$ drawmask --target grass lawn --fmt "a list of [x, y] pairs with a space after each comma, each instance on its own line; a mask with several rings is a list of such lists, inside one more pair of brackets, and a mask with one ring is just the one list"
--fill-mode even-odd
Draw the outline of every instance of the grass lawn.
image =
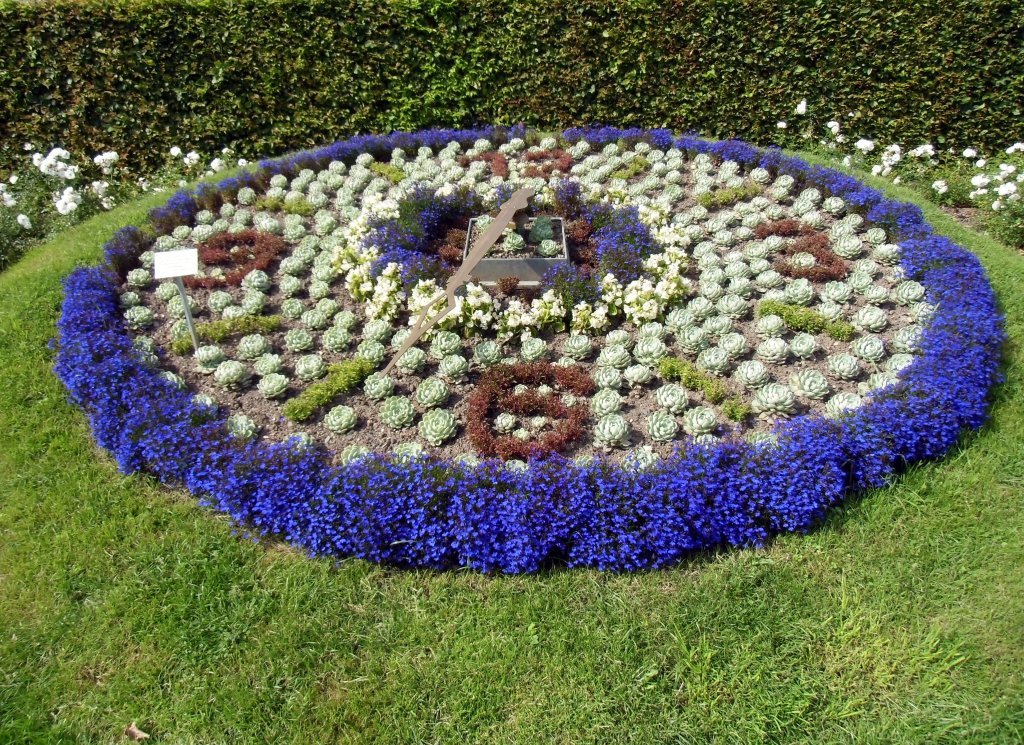
[[[101, 245], [118, 226], [140, 221], [160, 195], [98, 217], [36, 249], [0, 278], [0, 743], [120, 743], [133, 720], [158, 743], [760, 743], [1014, 743], [1024, 736], [1024, 258], [922, 203], [931, 224], [982, 257], [1008, 316], [1007, 382], [996, 391], [992, 422], [940, 462], [913, 468], [889, 488], [852, 500], [809, 536], [785, 536], [764, 549], [696, 556], [673, 570], [626, 575], [564, 570], [526, 577], [488, 577], [470, 572], [397, 571], [357, 562], [310, 561], [282, 544], [257, 545], [236, 537], [225, 518], [198, 507], [184, 491], [165, 489], [143, 476], [124, 477], [92, 442], [84, 416], [66, 402], [48, 347], [62, 295], [60, 281], [75, 264], [97, 262]], [[890, 196], [910, 200], [912, 193], [887, 185]]]

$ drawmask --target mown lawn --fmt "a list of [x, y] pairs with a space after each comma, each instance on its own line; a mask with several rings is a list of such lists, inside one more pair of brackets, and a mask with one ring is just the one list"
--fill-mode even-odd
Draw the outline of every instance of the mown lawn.
[[[124, 743], [124, 728], [133, 721], [156, 742], [179, 743], [705, 743], [937, 743], [1015, 743], [1024, 737], [1024, 257], [961, 227], [929, 204], [922, 204], [932, 224], [982, 256], [1008, 316], [1007, 382], [996, 391], [992, 422], [940, 462], [914, 468], [891, 487], [853, 500], [809, 536], [786, 536], [762, 551], [733, 551], [694, 557], [674, 570], [632, 575], [563, 570], [524, 578], [393, 570], [356, 562], [311, 561], [281, 544], [256, 545], [235, 536], [226, 519], [196, 506], [192, 498], [140, 476], [124, 477], [92, 443], [84, 416], [66, 402], [63, 388], [50, 371], [61, 278], [75, 265], [98, 261], [101, 243], [120, 225], [139, 221], [158, 197], [103, 215], [35, 250], [0, 280], [0, 743]], [[890, 195], [909, 200], [910, 193], [888, 186]]]

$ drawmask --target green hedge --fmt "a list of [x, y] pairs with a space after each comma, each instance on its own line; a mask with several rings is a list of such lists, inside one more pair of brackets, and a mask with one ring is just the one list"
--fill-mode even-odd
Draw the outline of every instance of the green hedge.
[[1004, 146], [1018, 136], [1024, 90], [1024, 36], [1018, 0], [853, 0], [681, 0], [675, 3], [646, 0], [400, 0], [159, 0], [0, 2], [0, 140], [8, 150], [0, 159], [8, 164], [23, 140], [88, 152], [114, 148], [136, 163], [154, 166], [173, 144], [212, 150], [226, 144], [241, 144], [248, 155], [269, 155], [333, 140], [351, 133], [517, 121], [549, 127], [597, 122], [691, 129], [715, 136], [737, 135], [766, 144], [776, 135], [775, 122], [805, 96], [821, 122], [834, 115], [850, 123], [850, 132], [911, 142], [937, 137], [950, 144]]

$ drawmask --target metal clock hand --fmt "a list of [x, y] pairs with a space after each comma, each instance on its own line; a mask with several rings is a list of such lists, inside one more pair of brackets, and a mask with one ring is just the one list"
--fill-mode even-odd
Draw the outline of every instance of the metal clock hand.
[[[518, 211], [528, 206], [528, 201], [535, 193], [534, 189], [523, 188], [516, 191], [502, 206], [498, 214], [476, 241], [463, 262], [453, 275], [448, 279], [445, 289], [440, 292], [423, 308], [405, 341], [383, 370], [383, 374], [387, 374], [406, 351], [413, 347], [430, 328], [456, 308], [456, 291], [469, 280], [475, 267], [501, 235], [507, 225]], [[439, 300], [447, 296], [447, 305], [428, 321], [426, 317], [432, 306]]]

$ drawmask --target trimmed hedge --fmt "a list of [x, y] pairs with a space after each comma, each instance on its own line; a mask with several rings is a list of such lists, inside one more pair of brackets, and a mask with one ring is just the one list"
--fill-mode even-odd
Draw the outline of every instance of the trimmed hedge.
[[923, 0], [894, 4], [885, 0], [776, 0], [657, 2], [647, 0], [445, 0], [378, 2], [351, 0], [48, 0], [30, 3], [0, 0], [0, 144], [0, 165], [9, 164], [24, 140], [91, 153], [114, 148], [140, 168], [158, 165], [172, 144], [205, 150], [243, 143], [246, 156], [273, 154], [333, 140], [350, 133], [500, 120], [551, 126], [604, 121], [744, 137], [767, 144], [776, 136], [775, 121], [804, 96], [820, 121], [834, 114], [854, 133], [913, 142], [937, 137], [941, 144], [1003, 146], [1018, 134], [1024, 90], [1024, 35], [1017, 0]]

